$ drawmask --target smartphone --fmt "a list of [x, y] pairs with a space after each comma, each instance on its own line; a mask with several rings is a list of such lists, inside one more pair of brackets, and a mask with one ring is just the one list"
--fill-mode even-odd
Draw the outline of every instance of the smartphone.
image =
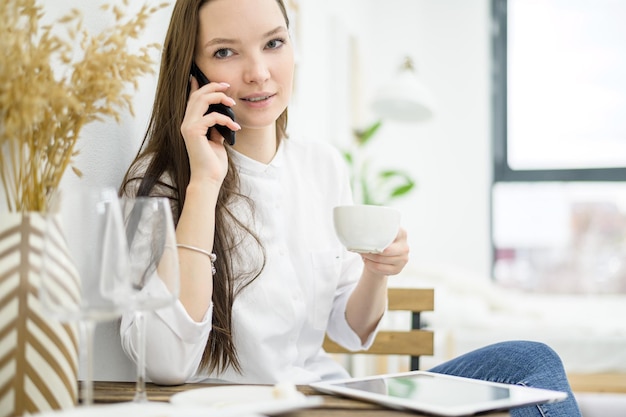
[[[217, 104], [211, 104], [208, 109], [205, 115], [212, 112], [217, 112], [225, 115], [229, 117], [234, 121], [235, 117], [233, 110], [224, 104], [219, 103]], [[232, 146], [235, 142], [235, 132], [231, 130], [227, 127], [222, 125], [217, 124], [213, 125], [224, 138], [226, 143]], [[193, 61], [190, 72], [197, 80], [200, 87], [209, 83], [207, 78]], [[209, 138], [210, 127], [207, 131], [207, 138]]]

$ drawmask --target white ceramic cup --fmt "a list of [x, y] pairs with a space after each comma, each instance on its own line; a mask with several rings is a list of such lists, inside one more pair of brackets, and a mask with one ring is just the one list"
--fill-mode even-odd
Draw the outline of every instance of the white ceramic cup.
[[342, 244], [350, 251], [362, 253], [380, 253], [393, 242], [398, 233], [400, 225], [400, 212], [394, 208], [382, 206], [368, 205], [345, 205], [335, 207], [333, 211], [334, 226], [337, 235]]

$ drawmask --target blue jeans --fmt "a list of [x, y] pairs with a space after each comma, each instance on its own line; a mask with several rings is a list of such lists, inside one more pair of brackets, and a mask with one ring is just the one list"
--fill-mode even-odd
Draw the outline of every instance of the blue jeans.
[[434, 372], [490, 381], [528, 386], [568, 392], [568, 398], [561, 402], [516, 408], [510, 411], [511, 417], [580, 417], [581, 414], [568, 382], [562, 363], [558, 355], [549, 347], [542, 343], [525, 341], [508, 341], [487, 346], [457, 357], [430, 370]]

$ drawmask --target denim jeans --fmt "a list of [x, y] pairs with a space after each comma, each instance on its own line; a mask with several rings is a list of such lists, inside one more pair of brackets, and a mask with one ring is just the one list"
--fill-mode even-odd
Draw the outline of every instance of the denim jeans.
[[509, 411], [512, 417], [580, 417], [581, 413], [571, 390], [560, 358], [551, 348], [542, 343], [526, 341], [510, 341], [490, 345], [463, 355], [435, 367], [431, 371], [440, 373], [490, 381], [563, 391], [568, 392], [568, 398], [561, 402], [516, 408]]

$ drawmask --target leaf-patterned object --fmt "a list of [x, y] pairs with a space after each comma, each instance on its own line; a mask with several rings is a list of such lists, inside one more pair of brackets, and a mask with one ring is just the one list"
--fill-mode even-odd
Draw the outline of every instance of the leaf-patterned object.
[[[43, 310], [38, 294], [39, 283], [42, 278], [42, 262], [44, 250], [54, 250], [55, 257], [47, 257], [51, 262], [47, 262], [45, 279], [60, 278], [70, 283], [66, 291], [72, 295], [75, 279], [63, 265], [69, 264], [69, 259], [63, 260], [62, 251], [58, 247], [62, 239], [44, 239], [45, 233], [59, 233], [55, 228], [46, 228], [46, 218], [42, 213], [31, 212], [27, 213], [3, 213], [0, 219], [0, 417], [16, 416], [48, 410], [70, 408], [77, 403], [78, 346], [76, 326], [61, 323]], [[44, 241], [54, 243], [44, 245]]]

